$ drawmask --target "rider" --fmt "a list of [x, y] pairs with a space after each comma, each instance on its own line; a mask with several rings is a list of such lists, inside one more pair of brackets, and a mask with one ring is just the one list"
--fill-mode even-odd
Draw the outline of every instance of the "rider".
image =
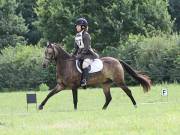
[[81, 83], [80, 81], [82, 87], [87, 85], [87, 81], [88, 77], [89, 67], [93, 61], [93, 59], [95, 59], [99, 57], [98, 54], [97, 54], [92, 50], [91, 45], [91, 38], [88, 32], [88, 23], [86, 19], [84, 18], [81, 18], [77, 19], [75, 24], [76, 28], [76, 33], [74, 46], [75, 48], [75, 50], [73, 54], [74, 56], [75, 54], [76, 58], [82, 62], [82, 70]]

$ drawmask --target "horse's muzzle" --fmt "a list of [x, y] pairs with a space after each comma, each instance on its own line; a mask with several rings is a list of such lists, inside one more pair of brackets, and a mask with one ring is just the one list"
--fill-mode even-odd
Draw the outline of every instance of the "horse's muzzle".
[[42, 67], [45, 68], [47, 68], [48, 64], [44, 63], [42, 63]]
[[43, 62], [42, 65], [43, 68], [47, 68], [48, 66], [48, 62]]
[[42, 62], [42, 67], [45, 68], [47, 68], [49, 63], [49, 60], [48, 59], [44, 59], [43, 64]]

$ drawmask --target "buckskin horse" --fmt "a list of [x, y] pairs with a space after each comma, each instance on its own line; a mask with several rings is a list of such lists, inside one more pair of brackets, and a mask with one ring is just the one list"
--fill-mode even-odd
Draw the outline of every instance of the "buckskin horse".
[[[124, 61], [115, 59], [116, 58], [108, 57], [103, 57], [99, 59], [102, 61], [103, 65], [103, 69], [100, 71], [96, 73], [91, 74], [90, 79], [89, 77], [87, 85], [95, 85], [102, 84], [102, 86], [106, 101], [102, 109], [106, 109], [112, 98], [111, 96], [110, 89], [111, 83], [113, 82], [118, 86], [128, 95], [132, 102], [135, 107], [136, 107], [136, 101], [135, 101], [130, 89], [127, 86], [124, 81], [124, 69], [136, 80], [140, 83], [143, 88], [144, 92], [148, 92], [150, 89], [151, 85], [149, 77], [138, 72], [133, 69], [127, 64]], [[74, 107], [75, 111], [77, 109], [78, 95], [78, 89], [80, 86], [81, 73], [77, 70], [76, 65], [76, 60], [74, 56], [72, 56], [65, 51], [62, 47], [57, 44], [53, 43], [48, 43], [46, 48], [45, 50], [45, 54], [43, 63], [43, 67], [46, 68], [51, 61], [55, 61], [56, 63], [56, 74], [57, 84], [49, 93], [39, 106], [39, 110], [43, 109], [43, 107], [46, 103], [50, 97], [68, 87], [72, 90], [73, 99]]]

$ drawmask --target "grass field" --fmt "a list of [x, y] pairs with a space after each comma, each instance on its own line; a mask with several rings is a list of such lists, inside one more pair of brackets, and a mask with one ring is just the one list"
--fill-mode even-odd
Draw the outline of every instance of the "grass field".
[[[145, 94], [144, 94], [141, 87], [130, 87], [138, 106], [137, 110], [134, 108], [129, 98], [118, 88], [112, 88], [111, 91], [113, 99], [106, 111], [101, 110], [104, 103], [104, 96], [101, 89], [95, 89], [79, 90], [79, 95], [78, 110], [74, 112], [73, 108], [72, 95], [71, 91], [64, 91], [52, 97], [46, 105], [43, 111], [36, 111], [35, 105], [29, 105], [29, 110], [27, 113], [26, 104], [26, 92], [18, 92], [0, 93], [0, 135], [180, 135], [180, 85], [176, 84], [171, 84], [169, 85], [166, 84], [162, 85], [153, 86], [150, 92]], [[160, 93], [162, 88], [167, 88], [169, 93], [168, 102], [166, 98], [162, 98]], [[47, 94], [49, 92], [36, 92], [39, 104]]]

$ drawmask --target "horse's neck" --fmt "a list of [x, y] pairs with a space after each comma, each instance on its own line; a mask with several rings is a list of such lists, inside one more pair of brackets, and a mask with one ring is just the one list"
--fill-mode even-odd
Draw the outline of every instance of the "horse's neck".
[[56, 61], [56, 65], [60, 71], [61, 70], [62, 72], [67, 68], [68, 62], [71, 58], [72, 60], [72, 56], [65, 51], [60, 47], [58, 46], [54, 46], [57, 48], [55, 48], [57, 52]]
[[73, 57], [68, 54], [69, 55], [61, 55], [57, 56], [56, 63], [56, 71], [58, 75], [58, 78], [59, 76], [62, 80], [69, 76], [71, 76], [71, 73], [70, 73], [73, 68], [74, 70], [75, 64], [75, 60], [73, 60]]
[[56, 49], [58, 53], [57, 55], [57, 59], [58, 61], [62, 61], [66, 60], [71, 59], [71, 55], [69, 54], [60, 47], [56, 46]]

